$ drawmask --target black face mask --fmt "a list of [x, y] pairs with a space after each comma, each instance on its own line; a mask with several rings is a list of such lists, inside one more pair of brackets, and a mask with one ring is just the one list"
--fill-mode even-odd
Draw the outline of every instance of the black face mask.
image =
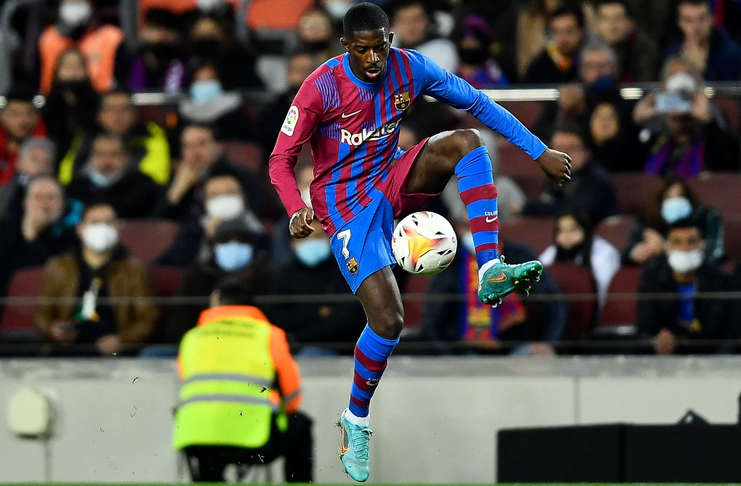
[[571, 262], [575, 260], [577, 256], [581, 253], [584, 248], [584, 242], [568, 250], [557, 246], [557, 250], [555, 260], [563, 262]]
[[192, 45], [191, 50], [193, 55], [203, 58], [213, 58], [218, 57], [222, 49], [221, 42], [215, 39], [203, 39], [195, 41]]
[[163, 43], [158, 43], [154, 44], [145, 44], [142, 51], [151, 53], [159, 62], [167, 62], [178, 57], [180, 53], [180, 49], [177, 44]]
[[460, 59], [463, 64], [470, 65], [480, 65], [485, 63], [488, 58], [488, 54], [486, 50], [482, 49], [459, 49], [458, 53]]
[[330, 40], [325, 41], [305, 42], [302, 43], [305, 48], [313, 53], [317, 53], [327, 49], [330, 44]]
[[92, 88], [88, 80], [80, 80], [78, 81], [61, 81], [57, 83], [57, 85], [60, 91], [68, 91], [74, 94], [78, 95], [83, 94], [89, 91], [89, 88]]

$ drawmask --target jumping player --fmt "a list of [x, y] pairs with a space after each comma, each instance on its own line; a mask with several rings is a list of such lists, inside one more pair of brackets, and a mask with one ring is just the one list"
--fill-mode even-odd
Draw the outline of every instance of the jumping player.
[[[332, 251], [347, 282], [364, 307], [368, 323], [356, 344], [354, 375], [349, 406], [340, 417], [341, 438], [340, 453], [346, 472], [357, 481], [366, 481], [369, 475], [369, 404], [403, 328], [403, 309], [399, 289], [390, 269], [395, 263], [390, 244], [394, 218], [412, 212], [441, 192], [453, 174], [457, 175], [462, 200], [466, 204], [479, 266], [479, 297], [484, 304], [497, 305], [509, 292], [528, 288], [539, 279], [543, 266], [537, 261], [508, 266], [498, 255], [497, 192], [493, 182], [489, 155], [477, 130], [469, 129], [455, 130], [433, 136], [405, 152], [398, 148], [399, 127], [406, 111], [416, 98], [425, 94], [470, 113], [526, 152], [550, 178], [559, 183], [570, 180], [570, 156], [548, 148], [507, 111], [486, 96], [416, 51], [392, 48], [388, 19], [382, 9], [368, 2], [352, 6], [343, 19], [344, 37], [340, 40], [347, 53], [328, 60], [304, 81], [289, 110], [270, 159], [270, 177], [290, 217], [289, 230], [294, 238], [304, 238], [314, 231], [310, 224], [316, 214], [331, 241]], [[293, 170], [302, 147], [310, 141], [315, 173], [310, 192], [313, 211], [302, 201]]]

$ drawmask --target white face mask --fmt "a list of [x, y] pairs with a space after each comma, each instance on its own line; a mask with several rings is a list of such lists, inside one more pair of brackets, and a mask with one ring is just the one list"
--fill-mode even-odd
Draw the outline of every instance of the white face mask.
[[86, 1], [75, 1], [65, 3], [60, 6], [59, 15], [61, 22], [68, 27], [78, 27], [87, 23], [92, 17], [93, 12], [91, 4]]
[[703, 251], [702, 247], [697, 249], [684, 251], [673, 250], [668, 252], [668, 262], [671, 268], [676, 272], [680, 274], [685, 274], [690, 273], [698, 269], [703, 263]]
[[84, 245], [97, 253], [102, 253], [110, 250], [115, 247], [118, 242], [118, 233], [116, 228], [106, 223], [93, 223], [88, 225], [83, 229], [82, 236], [82, 240]]
[[355, 3], [351, 1], [341, 0], [330, 0], [326, 2], [325, 7], [330, 15], [337, 20], [341, 20], [347, 12]]
[[690, 215], [692, 212], [692, 206], [690, 201], [685, 197], [678, 196], [680, 197], [673, 197], [663, 200], [661, 208], [661, 216], [669, 225]]
[[223, 195], [217, 196], [206, 201], [206, 210], [209, 217], [225, 220], [232, 219], [237, 217], [244, 213], [245, 208], [243, 199], [240, 195], [232, 194]]

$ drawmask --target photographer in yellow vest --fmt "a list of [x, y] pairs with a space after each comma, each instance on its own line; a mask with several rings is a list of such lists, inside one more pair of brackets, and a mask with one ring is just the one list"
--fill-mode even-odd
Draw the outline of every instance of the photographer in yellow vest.
[[281, 456], [285, 458], [285, 482], [311, 482], [313, 478], [311, 419], [298, 410], [302, 400], [299, 367], [291, 355], [285, 333], [271, 324], [258, 308], [250, 305], [255, 292], [242, 280], [228, 280], [219, 285], [211, 296], [211, 307], [202, 313], [196, 327], [187, 332], [181, 341], [178, 358], [178, 368], [182, 384], [174, 424], [173, 447], [186, 453], [192, 480], [196, 482], [222, 482], [226, 465], [234, 464], [243, 468], [258, 464], [268, 463]]

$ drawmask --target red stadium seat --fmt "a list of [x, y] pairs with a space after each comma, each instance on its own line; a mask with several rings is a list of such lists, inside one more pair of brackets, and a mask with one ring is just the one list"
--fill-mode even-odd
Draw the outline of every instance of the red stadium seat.
[[163, 253], [171, 244], [179, 229], [177, 224], [168, 220], [127, 220], [121, 222], [119, 233], [121, 242], [129, 251], [134, 256], [141, 260], [146, 264], [151, 263]]
[[713, 97], [711, 102], [719, 108], [725, 120], [735, 132], [739, 132], [739, 128], [741, 128], [741, 111], [737, 100], [729, 97]]
[[620, 269], [613, 278], [608, 293], [607, 301], [600, 317], [598, 325], [602, 326], [625, 325], [623, 324], [635, 325], [636, 317], [636, 299], [625, 296], [614, 295], [617, 294], [632, 294], [637, 293], [639, 277], [642, 269], [638, 266], [628, 266]]
[[717, 172], [715, 173], [705, 173], [696, 179], [688, 180], [688, 184], [700, 203], [717, 208], [723, 215], [724, 219], [728, 217], [741, 216], [741, 174], [728, 172]]
[[[403, 299], [404, 310], [405, 314], [404, 321], [405, 327], [414, 328], [419, 327], [421, 320], [424, 302], [420, 300], [411, 300]], [[429, 277], [414, 275], [409, 275], [407, 279], [403, 290], [405, 294], [425, 294], [429, 283]]]
[[[554, 219], [549, 217], [519, 217], [508, 220], [500, 225], [499, 236], [500, 240], [510, 240], [525, 244], [539, 254], [553, 243], [553, 223]], [[503, 252], [506, 257], [506, 247]]]
[[631, 216], [623, 215], [608, 217], [597, 227], [596, 234], [604, 238], [614, 245], [621, 252], [627, 245], [629, 235], [636, 223], [635, 219]]
[[723, 225], [724, 223], [724, 238], [726, 254], [732, 261], [740, 257], [741, 257], [741, 215], [736, 215], [732, 217], [724, 218]]
[[555, 263], [547, 268], [558, 284], [562, 293], [573, 296], [591, 294], [591, 298], [587, 300], [567, 300], [568, 312], [567, 325], [563, 339], [583, 339], [594, 324], [596, 305], [595, 285], [591, 272], [587, 269], [572, 263]]
[[158, 265], [152, 265], [149, 270], [150, 277], [153, 288], [154, 295], [158, 297], [168, 297], [177, 296], [180, 292], [184, 275], [182, 270], [178, 268]]
[[611, 178], [614, 185], [618, 202], [618, 207], [620, 214], [639, 214], [643, 212], [650, 197], [660, 184], [661, 179], [657, 177], [646, 175], [642, 173], [622, 173], [620, 174], [613, 174]]
[[251, 142], [237, 141], [223, 141], [221, 144], [224, 149], [226, 157], [232, 162], [257, 174], [261, 173], [263, 165], [262, 150], [257, 144]]
[[[21, 304], [19, 305], [6, 305], [0, 323], [0, 338], [4, 340], [23, 341], [37, 341], [41, 339], [35, 324], [35, 304]], [[10, 282], [7, 297], [36, 297], [40, 296], [43, 277], [43, 267], [33, 267], [17, 271]]]
[[527, 127], [532, 128], [541, 116], [543, 110], [543, 106], [541, 102], [533, 101], [520, 101], [516, 102], [504, 102], [498, 103], [512, 113], [515, 117]]
[[499, 146], [499, 162], [498, 175], [507, 176], [519, 176], [523, 175], [536, 176], [543, 176], [543, 173], [538, 164], [534, 161], [524, 152], [518, 147], [502, 140]]
[[536, 200], [544, 190], [547, 180], [544, 174], [536, 175], [525, 175], [521, 174], [511, 176], [512, 179], [523, 192], [528, 200]]

